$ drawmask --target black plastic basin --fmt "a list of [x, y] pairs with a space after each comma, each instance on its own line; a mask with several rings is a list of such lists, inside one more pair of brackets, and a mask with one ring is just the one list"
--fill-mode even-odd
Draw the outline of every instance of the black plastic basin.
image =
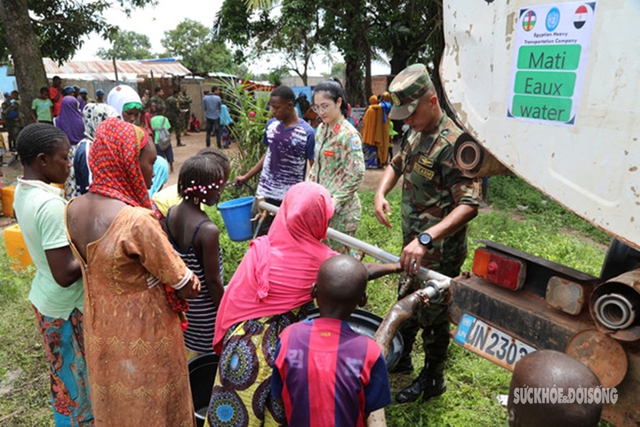
[[214, 382], [217, 371], [219, 360], [219, 356], [213, 353], [207, 353], [191, 359], [188, 363], [191, 392], [198, 427], [203, 427], [204, 424]]

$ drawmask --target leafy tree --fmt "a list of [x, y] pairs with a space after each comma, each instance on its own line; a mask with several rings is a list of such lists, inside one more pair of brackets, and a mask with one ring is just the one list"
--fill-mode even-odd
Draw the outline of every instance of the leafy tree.
[[132, 31], [118, 31], [113, 37], [111, 49], [100, 48], [96, 54], [102, 59], [110, 59], [114, 58], [122, 60], [134, 60], [147, 59], [152, 57], [151, 48], [151, 43], [148, 36]]
[[280, 53], [284, 61], [283, 67], [297, 74], [302, 80], [304, 85], [307, 85], [308, 73], [313, 55], [319, 52], [321, 48], [327, 44], [327, 38], [322, 31], [323, 25], [323, 12], [318, 3], [305, 0], [283, 0], [280, 5], [280, 13], [275, 14], [266, 9], [252, 13], [247, 7], [245, 0], [225, 0], [216, 20], [215, 28], [219, 38], [230, 41], [239, 47], [235, 57], [237, 61], [242, 62], [250, 58], [258, 59], [266, 55]]
[[218, 72], [237, 73], [239, 70], [233, 60], [231, 53], [227, 48], [224, 43], [218, 40], [214, 40], [212, 31], [200, 22], [189, 19], [185, 19], [173, 30], [165, 31], [165, 35], [161, 42], [167, 53], [181, 60], [182, 64], [195, 73]]
[[337, 62], [333, 63], [329, 72], [322, 74], [326, 77], [332, 77], [341, 78], [341, 79], [345, 77], [345, 72], [346, 66], [344, 62]]
[[267, 78], [270, 84], [275, 85], [273, 86], [278, 86], [282, 85], [282, 78], [288, 76], [289, 76], [289, 70], [287, 66], [280, 66], [273, 69], [268, 73]]
[[380, 2], [374, 13], [374, 24], [372, 28], [372, 41], [376, 47], [388, 54], [390, 58], [391, 74], [397, 74], [411, 63], [420, 62], [437, 67], [444, 48], [444, 40], [441, 2], [437, 0], [388, 0], [384, 3]]
[[[118, 0], [114, 3], [110, 0], [0, 0], [0, 14], [3, 38], [0, 42], [0, 56], [6, 56], [8, 50], [11, 54], [15, 69], [17, 83], [23, 99], [30, 101], [38, 96], [40, 87], [48, 85], [42, 59], [43, 55], [61, 62], [69, 59], [82, 45], [82, 37], [93, 32], [100, 32], [105, 38], [113, 35], [117, 28], [103, 19], [103, 12], [114, 4], [118, 4], [127, 11], [153, 2], [155, 0]], [[31, 102], [21, 102], [21, 115], [24, 122], [28, 123], [32, 121], [29, 111]]]
[[[371, 85], [370, 63], [371, 59], [371, 47], [369, 41], [369, 24], [367, 16], [367, 3], [363, 0], [322, 0], [322, 6], [325, 11], [325, 33], [329, 35], [333, 43], [343, 56], [345, 63], [345, 93], [348, 100], [352, 105], [358, 104], [365, 105]], [[365, 77], [364, 71], [366, 67], [367, 72]]]

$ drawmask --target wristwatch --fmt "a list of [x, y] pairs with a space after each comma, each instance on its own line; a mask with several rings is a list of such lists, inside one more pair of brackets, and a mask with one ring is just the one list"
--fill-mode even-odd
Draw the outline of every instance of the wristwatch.
[[431, 235], [425, 232], [423, 232], [418, 235], [418, 239], [419, 243], [426, 247], [426, 248], [430, 250], [433, 248], [433, 244]]

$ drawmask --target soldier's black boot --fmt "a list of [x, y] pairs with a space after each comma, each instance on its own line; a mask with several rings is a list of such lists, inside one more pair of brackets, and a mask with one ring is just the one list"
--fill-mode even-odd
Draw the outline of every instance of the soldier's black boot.
[[421, 395], [423, 400], [425, 401], [442, 394], [446, 391], [446, 381], [442, 372], [429, 372], [430, 370], [426, 366], [417, 378], [407, 387], [399, 392], [396, 396], [396, 401], [399, 403], [407, 403], [416, 401]]

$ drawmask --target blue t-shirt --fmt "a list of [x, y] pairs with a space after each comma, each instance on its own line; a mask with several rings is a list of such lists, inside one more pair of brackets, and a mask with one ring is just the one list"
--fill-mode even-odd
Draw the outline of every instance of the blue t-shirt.
[[205, 118], [214, 120], [220, 118], [221, 108], [222, 103], [220, 96], [209, 94], [203, 98], [203, 109], [205, 113]]
[[368, 414], [391, 404], [391, 398], [387, 370], [379, 347], [374, 341], [353, 331], [346, 322], [331, 318], [317, 318], [296, 323], [285, 329], [280, 336], [276, 352], [276, 359], [271, 380], [271, 390], [273, 397], [282, 398], [287, 420], [289, 425], [302, 427], [311, 425], [324, 427], [343, 426], [365, 427]]
[[289, 188], [305, 179], [307, 160], [314, 160], [315, 133], [312, 127], [305, 121], [301, 119], [293, 126], [286, 129], [278, 119], [271, 119], [267, 123], [263, 141], [268, 147], [256, 193], [267, 198], [282, 201]]

